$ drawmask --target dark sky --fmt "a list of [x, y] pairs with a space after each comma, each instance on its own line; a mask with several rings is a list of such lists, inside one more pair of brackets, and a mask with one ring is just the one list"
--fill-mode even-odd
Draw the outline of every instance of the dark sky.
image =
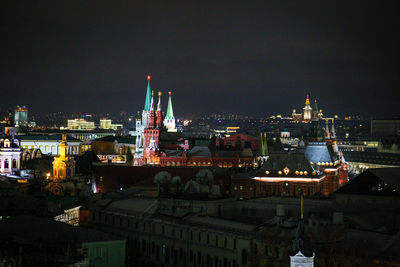
[[[0, 1], [0, 89], [2, 97], [0, 106], [2, 110], [18, 104], [27, 105], [32, 113], [63, 111], [86, 112], [117, 112], [122, 110], [132, 113], [143, 108], [147, 74], [152, 75], [152, 89], [165, 91], [163, 102], [166, 109], [166, 91], [173, 91], [174, 110], [177, 115], [227, 112], [252, 115], [289, 114], [293, 108], [302, 109], [306, 93], [310, 93], [327, 115], [362, 114], [368, 116], [399, 116], [399, 99], [393, 96], [399, 88], [399, 53], [397, 9], [380, 1], [236, 1], [114, 1], [109, 0], [83, 1], [31, 1]], [[10, 97], [4, 97], [7, 91]]]

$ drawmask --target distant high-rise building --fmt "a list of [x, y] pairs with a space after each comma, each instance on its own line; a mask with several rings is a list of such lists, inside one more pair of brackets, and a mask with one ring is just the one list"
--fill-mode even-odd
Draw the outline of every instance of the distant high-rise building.
[[28, 109], [25, 107], [27, 106], [17, 106], [15, 110], [14, 118], [15, 126], [24, 125], [28, 123]]
[[308, 94], [307, 96], [303, 110], [303, 113], [296, 113], [295, 109], [294, 108], [292, 114], [292, 118], [294, 121], [303, 122], [309, 122], [313, 120], [314, 119], [322, 119], [323, 115], [322, 110], [318, 110], [317, 102], [315, 99], [313, 107], [311, 107], [309, 96]]

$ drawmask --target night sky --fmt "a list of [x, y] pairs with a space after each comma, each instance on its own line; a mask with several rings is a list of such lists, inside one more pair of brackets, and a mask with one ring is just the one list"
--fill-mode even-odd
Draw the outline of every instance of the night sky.
[[178, 117], [188, 114], [222, 113], [222, 112], [260, 116], [275, 114], [290, 114], [293, 108], [300, 110], [304, 105], [305, 97], [308, 91], [327, 115], [361, 114], [368, 116], [399, 116], [399, 100], [394, 95], [399, 88], [399, 30], [395, 25], [399, 22], [397, 9], [380, 1], [342, 1], [272, 1], [172, 1], [0, 1], [0, 86], [2, 111], [18, 104], [27, 106], [33, 114], [60, 111], [87, 112], [117, 112], [123, 110], [133, 114], [144, 106], [147, 74], [152, 75], [152, 89], [164, 91], [163, 105], [166, 110], [167, 91], [172, 90], [175, 113]]

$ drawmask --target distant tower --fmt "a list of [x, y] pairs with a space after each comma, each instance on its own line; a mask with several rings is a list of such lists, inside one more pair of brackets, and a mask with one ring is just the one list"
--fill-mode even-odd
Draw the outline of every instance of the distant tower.
[[168, 132], [177, 132], [174, 115], [173, 112], [171, 96], [171, 91], [169, 91], [169, 98], [168, 102], [167, 113], [165, 117], [164, 124], [167, 129]]
[[68, 155], [68, 152], [67, 137], [65, 133], [62, 136], [62, 141], [59, 146], [60, 152], [60, 156], [54, 158], [53, 165], [53, 179], [60, 179], [73, 178], [75, 174], [75, 162], [74, 158]]
[[290, 254], [290, 267], [314, 267], [314, 260], [315, 254], [311, 247], [311, 243], [305, 233], [304, 225], [303, 206], [303, 192], [301, 192], [301, 215], [295, 237], [294, 237]]
[[319, 116], [319, 111], [318, 109], [317, 100], [314, 100], [314, 104], [313, 106], [311, 119], [320, 119]]
[[156, 127], [158, 128], [162, 128], [163, 116], [161, 106], [161, 97], [162, 93], [160, 92], [158, 92], [158, 101], [156, 115]]
[[312, 117], [312, 109], [310, 103], [309, 96], [307, 93], [307, 97], [305, 103], [305, 107], [303, 109], [303, 121], [310, 121]]
[[326, 120], [325, 125], [325, 138], [326, 140], [331, 139], [331, 134], [329, 128], [328, 120]]

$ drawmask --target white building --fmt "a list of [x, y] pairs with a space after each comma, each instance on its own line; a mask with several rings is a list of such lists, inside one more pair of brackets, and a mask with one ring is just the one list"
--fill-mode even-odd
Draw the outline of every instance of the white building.
[[20, 169], [21, 153], [20, 143], [18, 139], [15, 138], [15, 131], [12, 113], [10, 109], [9, 116], [6, 122], [5, 132], [3, 136], [0, 140], [0, 173], [5, 174], [13, 174]]
[[[24, 150], [24, 159], [34, 158], [35, 157], [34, 153], [38, 150], [40, 150], [41, 154], [45, 154], [49, 155], [56, 156], [60, 155], [60, 145], [62, 141], [62, 134], [56, 134], [54, 135], [23, 135], [19, 136], [21, 148]], [[78, 139], [69, 136], [67, 137], [68, 145], [68, 155], [79, 155], [81, 152], [81, 148], [82, 141]]]

